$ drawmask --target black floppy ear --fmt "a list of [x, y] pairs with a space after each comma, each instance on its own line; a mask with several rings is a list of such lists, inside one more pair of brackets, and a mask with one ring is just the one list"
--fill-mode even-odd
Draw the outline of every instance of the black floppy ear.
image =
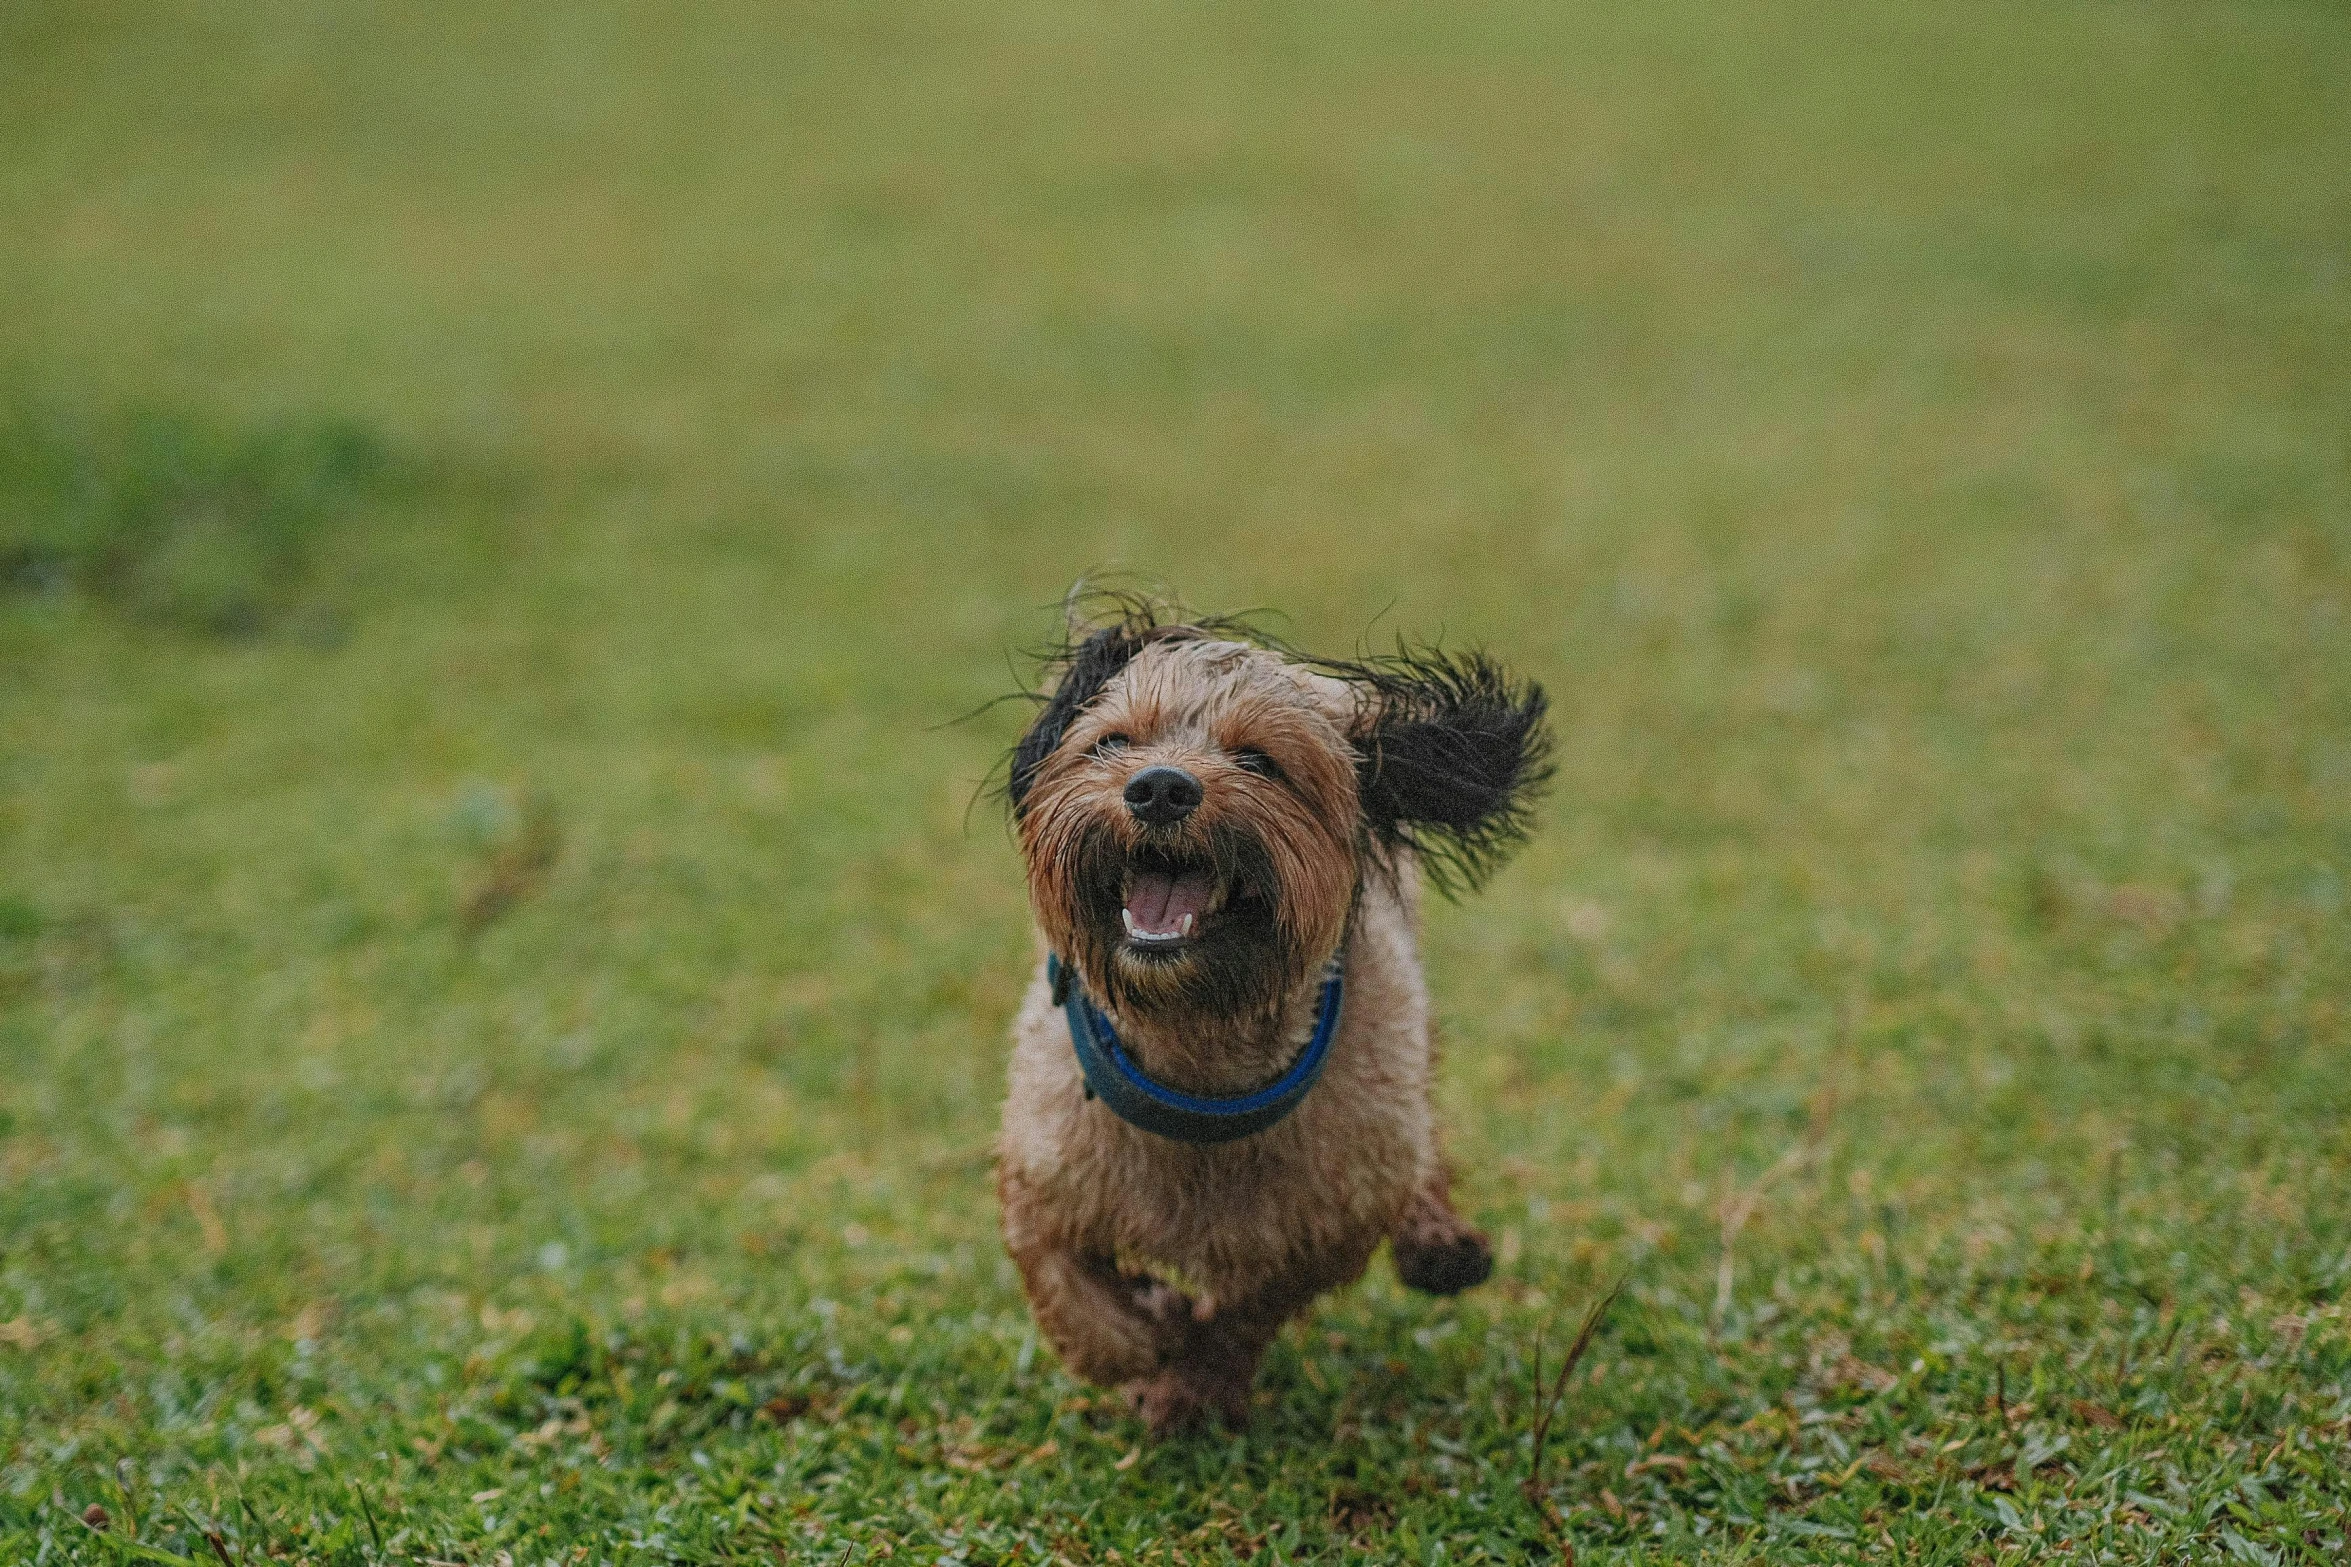
[[1142, 648], [1146, 636], [1132, 624], [1118, 624], [1095, 631], [1068, 652], [1062, 677], [1013, 751], [1006, 788], [1016, 818], [1023, 813], [1037, 771], [1060, 743], [1072, 720]]
[[1551, 776], [1546, 694], [1537, 683], [1515, 678], [1479, 651], [1458, 655], [1408, 649], [1393, 657], [1345, 667], [1342, 672], [1358, 682], [1366, 695], [1356, 729], [1359, 795], [1367, 826], [1378, 841], [1417, 850], [1441, 891], [1476, 888], [1529, 834], [1533, 802]]

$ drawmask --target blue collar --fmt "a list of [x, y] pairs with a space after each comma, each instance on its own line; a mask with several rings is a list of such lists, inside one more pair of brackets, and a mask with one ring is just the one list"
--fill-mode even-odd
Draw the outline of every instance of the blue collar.
[[1168, 1087], [1145, 1075], [1125, 1052], [1109, 1019], [1089, 1000], [1075, 974], [1055, 955], [1048, 955], [1048, 978], [1067, 1018], [1071, 1041], [1089, 1092], [1130, 1124], [1164, 1137], [1195, 1144], [1217, 1144], [1263, 1131], [1288, 1115], [1315, 1084], [1324, 1066], [1340, 1012], [1343, 990], [1341, 969], [1334, 962], [1322, 987], [1313, 1034], [1303, 1051], [1276, 1082], [1246, 1095], [1222, 1099], [1202, 1098]]

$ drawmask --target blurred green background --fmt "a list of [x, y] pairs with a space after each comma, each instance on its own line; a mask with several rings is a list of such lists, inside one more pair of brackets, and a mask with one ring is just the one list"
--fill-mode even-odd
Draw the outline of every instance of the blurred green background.
[[[171, 1553], [347, 1559], [712, 1560], [901, 1547], [921, 1560], [1520, 1556], [1545, 1530], [1523, 1499], [1531, 1335], [1562, 1306], [1629, 1276], [1543, 1477], [1587, 1559], [1969, 1559], [2073, 1552], [2327, 1560], [2346, 1530], [2351, 625], [2351, 12], [2287, 0], [2127, 3], [637, 5], [17, 4], [0, 31], [0, 1556], [116, 1560], [79, 1516]], [[1031, 952], [1016, 860], [981, 784], [1018, 725], [1017, 690], [1072, 578], [1115, 568], [1210, 608], [1275, 607], [1297, 641], [1338, 653], [1403, 632], [1485, 643], [1553, 691], [1563, 764], [1539, 840], [1486, 896], [1431, 916], [1464, 1198], [1503, 1239], [1503, 1280], [1456, 1307], [1406, 1298], [1381, 1274], [1277, 1349], [1256, 1434], [1156, 1449], [1052, 1371], [998, 1254], [986, 1167], [1006, 1024]]]

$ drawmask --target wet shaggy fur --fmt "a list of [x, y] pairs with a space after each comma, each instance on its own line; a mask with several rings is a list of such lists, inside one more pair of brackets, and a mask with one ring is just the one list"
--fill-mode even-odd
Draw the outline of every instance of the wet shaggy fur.
[[[1128, 1391], [1155, 1432], [1186, 1426], [1211, 1413], [1242, 1423], [1258, 1361], [1281, 1324], [1324, 1292], [1358, 1278], [1384, 1239], [1406, 1284], [1445, 1294], [1482, 1282], [1492, 1266], [1486, 1241], [1453, 1211], [1430, 1100], [1432, 1045], [1417, 937], [1420, 867], [1449, 889], [1474, 886], [1526, 832], [1530, 799], [1546, 777], [1543, 694], [1482, 657], [1408, 652], [1373, 662], [1318, 661], [1238, 635], [1229, 624], [1178, 621], [1132, 604], [1065, 650], [1056, 682], [1013, 756], [1007, 785], [1043, 949], [1058, 954], [1112, 1020], [1131, 1058], [1158, 1081], [1202, 1096], [1243, 1094], [1276, 1078], [1304, 1047], [1327, 964], [1341, 957], [1347, 988], [1323, 1077], [1284, 1121], [1238, 1141], [1199, 1147], [1139, 1130], [1088, 1096], [1041, 956], [1016, 1022], [997, 1172], [1006, 1240], [1040, 1324], [1074, 1374]], [[1130, 876], [1183, 872], [1216, 889], [1193, 937], [1172, 950], [1131, 941], [1120, 916]], [[1180, 822], [1147, 826], [1123, 801], [1126, 780], [1151, 765], [1179, 766], [1200, 780], [1202, 803]]]

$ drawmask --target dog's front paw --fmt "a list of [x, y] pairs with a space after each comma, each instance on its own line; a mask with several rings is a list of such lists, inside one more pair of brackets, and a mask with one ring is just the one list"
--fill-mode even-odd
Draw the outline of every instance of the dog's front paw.
[[1492, 1249], [1483, 1235], [1465, 1227], [1439, 1236], [1396, 1238], [1392, 1249], [1399, 1279], [1413, 1289], [1436, 1295], [1453, 1295], [1486, 1281], [1493, 1269]]
[[1173, 1367], [1126, 1384], [1123, 1390], [1155, 1439], [1199, 1429], [1213, 1415], [1221, 1416], [1227, 1428], [1238, 1432], [1247, 1425], [1250, 1411], [1248, 1386], [1223, 1379], [1204, 1378], [1191, 1368]]

